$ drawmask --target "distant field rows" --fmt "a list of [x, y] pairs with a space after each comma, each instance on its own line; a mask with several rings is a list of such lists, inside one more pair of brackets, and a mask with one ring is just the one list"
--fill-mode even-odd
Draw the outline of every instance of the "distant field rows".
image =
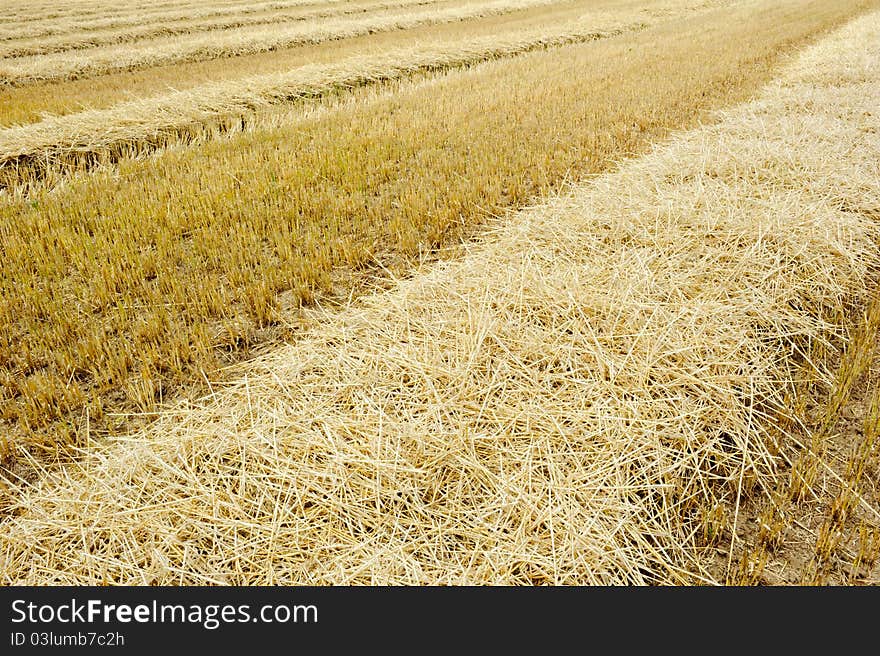
[[420, 71], [436, 70], [524, 52], [541, 47], [552, 47], [600, 37], [646, 25], [635, 13], [606, 11], [581, 16], [581, 21], [547, 25], [524, 32], [504, 33], [446, 43], [428, 43], [420, 47], [386, 51], [370, 56], [359, 56], [333, 64], [304, 66], [287, 73], [234, 80], [119, 105], [108, 109], [72, 114], [21, 127], [0, 130], [0, 189], [41, 181], [49, 174], [56, 178], [67, 171], [140, 153], [146, 148], [173, 143], [176, 138], [190, 141], [202, 133], [242, 121], [241, 115], [270, 104], [323, 95], [338, 90], [390, 79]]
[[174, 22], [145, 22], [141, 16], [131, 20], [131, 24], [102, 30], [72, 31], [54, 36], [41, 36], [25, 38], [20, 34], [0, 44], [0, 58], [13, 58], [83, 49], [177, 35], [184, 35], [260, 25], [274, 25], [280, 27], [284, 23], [355, 14], [366, 14], [370, 12], [412, 6], [446, 4], [441, 0], [372, 0], [365, 2], [348, 2], [344, 4], [280, 11], [274, 8], [263, 13], [249, 12], [232, 16], [188, 19]]
[[6, 454], [25, 448], [52, 454], [91, 435], [125, 429], [125, 412], [152, 412], [157, 402], [213, 376], [222, 365], [246, 356], [254, 345], [294, 335], [299, 306], [338, 292], [347, 296], [349, 282], [377, 264], [393, 267], [470, 232], [487, 216], [526, 203], [569, 178], [604, 170], [672, 130], [697, 123], [707, 110], [747, 97], [774, 74], [781, 56], [877, 2], [873, 0], [789, 0], [781, 3], [758, 0], [698, 13], [611, 38], [543, 50], [480, 64], [468, 69], [353, 91], [345, 100], [315, 112], [292, 111], [277, 121], [259, 122], [242, 134], [93, 172], [24, 199], [0, 203], [0, 426]]
[[0, 84], [13, 86], [69, 78], [98, 75], [110, 72], [180, 62], [262, 52], [304, 44], [349, 37], [381, 31], [405, 29], [432, 23], [451, 22], [509, 12], [536, 6], [555, 4], [559, 0], [482, 0], [478, 2], [461, 0], [455, 4], [441, 8], [429, 6], [406, 10], [396, 9], [378, 12], [374, 15], [315, 20], [303, 23], [228, 29], [213, 33], [158, 38], [143, 42], [94, 48], [86, 50], [8, 59], [0, 62]]
[[88, 109], [106, 109], [125, 102], [166, 95], [171, 92], [266, 75], [286, 74], [305, 65], [332, 64], [355, 57], [372, 56], [385, 51], [428, 47], [432, 44], [478, 40], [494, 34], [509, 34], [540, 29], [557, 29], [564, 24], [578, 24], [590, 16], [600, 16], [605, 12], [630, 13], [633, 21], [640, 15], [647, 22], [654, 22], [664, 14], [678, 15], [683, 6], [700, 7], [706, 3], [699, 0], [646, 0], [602, 0], [569, 0], [565, 2], [463, 21], [428, 24], [402, 30], [387, 31], [266, 52], [201, 61], [186, 62], [105, 74], [97, 77], [7, 88], [0, 94], [0, 127], [41, 121], [48, 115], [61, 115], [81, 112]]
[[33, 38], [66, 34], [78, 31], [89, 32], [147, 24], [158, 25], [173, 24], [180, 21], [192, 21], [239, 16], [243, 17], [256, 13], [297, 9], [330, 9], [346, 4], [359, 4], [346, 0], [276, 0], [268, 2], [261, 2], [223, 6], [218, 3], [205, 6], [186, 6], [183, 2], [167, 7], [154, 6], [144, 7], [133, 7], [126, 11], [109, 15], [80, 12], [52, 19], [0, 21], [0, 40]]
[[[109, 3], [86, 2], [50, 3], [41, 4], [28, 2], [20, 3], [18, 8], [9, 7], [5, 9], [0, 25], [11, 24], [50, 23], [55, 20], [67, 20], [72, 17], [79, 20], [94, 19], [98, 21], [126, 16], [139, 15], [146, 18], [177, 14], [184, 10], [194, 15], [207, 15], [212, 12], [223, 13], [247, 11], [248, 4], [238, 0], [219, 0], [215, 2], [193, 2], [170, 0], [168, 2]], [[274, 4], [288, 6], [315, 4], [332, 4], [346, 0], [279, 0], [275, 2], [257, 2], [252, 6], [263, 7]]]

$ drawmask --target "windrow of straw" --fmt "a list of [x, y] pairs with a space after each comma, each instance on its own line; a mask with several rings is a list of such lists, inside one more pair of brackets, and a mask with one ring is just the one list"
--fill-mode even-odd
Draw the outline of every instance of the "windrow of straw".
[[355, 56], [372, 55], [382, 52], [457, 41], [542, 29], [558, 30], [560, 26], [582, 24], [591, 16], [599, 17], [608, 12], [619, 14], [621, 22], [632, 23], [641, 19], [656, 23], [657, 12], [682, 17], [706, 9], [701, 0], [663, 0], [650, 12], [632, 0], [570, 0], [565, 2], [470, 20], [429, 24], [403, 30], [386, 31], [265, 52], [110, 73], [94, 77], [7, 88], [0, 96], [0, 126], [5, 127], [41, 121], [47, 117], [80, 112], [91, 109], [105, 109], [131, 100], [164, 95], [172, 91], [182, 91], [224, 80], [251, 78], [262, 75], [286, 73], [305, 65], [337, 63]]
[[178, 15], [193, 16], [219, 15], [263, 10], [271, 6], [286, 8], [307, 5], [329, 5], [349, 0], [262, 0], [255, 2], [248, 2], [244, 0], [174, 0], [114, 3], [100, 0], [68, 1], [34, 2], [30, 0], [7, 0], [5, 13], [0, 19], [0, 25], [9, 25], [33, 23], [45, 24], [57, 20], [68, 20], [74, 17], [93, 20], [97, 22], [124, 17], [139, 16], [146, 18], [159, 18]]
[[229, 29], [214, 33], [156, 38], [147, 41], [94, 48], [88, 50], [21, 57], [0, 62], [0, 85], [15, 86], [54, 80], [100, 75], [109, 72], [190, 61], [210, 59], [260, 52], [383, 31], [405, 29], [423, 25], [458, 21], [501, 14], [537, 6], [550, 5], [565, 0], [484, 0], [467, 2], [463, 0], [441, 8], [430, 6], [376, 12], [365, 16], [326, 18], [285, 24]]
[[309, 5], [283, 11], [274, 6], [264, 12], [249, 11], [245, 13], [206, 18], [189, 18], [173, 22], [145, 22], [143, 17], [130, 18], [126, 24], [100, 30], [89, 24], [88, 29], [66, 31], [57, 35], [41, 35], [25, 38], [19, 33], [15, 39], [0, 40], [0, 58], [11, 58], [79, 50], [109, 45], [134, 42], [158, 37], [220, 31], [228, 29], [262, 25], [272, 25], [282, 29], [286, 23], [357, 14], [363, 15], [378, 11], [412, 6], [443, 5], [443, 0], [368, 0], [315, 6]]
[[626, 25], [616, 13], [602, 12], [580, 23], [553, 26], [442, 43], [438, 42], [366, 56], [355, 56], [335, 64], [307, 65], [283, 74], [272, 74], [219, 82], [155, 97], [123, 103], [105, 110], [93, 110], [49, 118], [37, 123], [0, 130], [0, 189], [9, 189], [40, 182], [51, 172], [55, 178], [68, 172], [141, 154], [177, 142], [191, 142], [202, 136], [222, 133], [244, 124], [246, 115], [269, 105], [317, 97], [367, 84], [385, 81], [420, 72], [437, 71], [530, 51], [600, 38], [645, 26], [643, 21]]
[[232, 3], [212, 2], [207, 4], [199, 3], [174, 2], [170, 4], [132, 5], [127, 2], [125, 6], [101, 5], [75, 9], [70, 12], [53, 11], [53, 17], [4, 17], [0, 22], [0, 41], [35, 38], [82, 32], [100, 31], [146, 24], [171, 24], [182, 21], [194, 21], [235, 16], [245, 16], [274, 10], [278, 11], [293, 10], [309, 7], [318, 8], [338, 7], [342, 4], [360, 4], [361, 0], [280, 0], [268, 2]]
[[0, 570], [5, 584], [134, 583], [168, 584], [669, 583], [708, 581], [700, 542], [702, 518], [721, 503], [772, 485], [779, 461], [776, 421], [801, 356], [818, 343], [835, 344], [854, 309], [863, 307], [877, 274], [880, 136], [880, 15], [875, 12], [813, 48], [755, 102], [722, 115], [719, 124], [682, 135], [653, 153], [507, 220], [462, 258], [438, 265], [321, 321], [306, 338], [243, 369], [240, 380], [195, 406], [168, 412], [144, 432], [86, 450], [81, 460], [19, 492], [0, 534]]

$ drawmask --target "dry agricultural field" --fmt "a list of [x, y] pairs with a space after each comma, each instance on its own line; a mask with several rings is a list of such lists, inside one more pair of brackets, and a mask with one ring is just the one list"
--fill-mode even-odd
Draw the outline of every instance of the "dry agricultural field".
[[880, 0], [144, 0], [6, 0], [0, 23], [0, 584], [879, 584], [880, 578], [880, 306]]

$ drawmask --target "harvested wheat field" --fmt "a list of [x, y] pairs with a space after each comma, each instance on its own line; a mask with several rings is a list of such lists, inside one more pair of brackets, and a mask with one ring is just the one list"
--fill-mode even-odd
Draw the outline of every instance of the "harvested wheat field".
[[880, 294], [880, 0], [584, 0], [168, 2], [149, 8], [85, 1], [54, 6], [17, 3], [0, 21], [0, 576], [3, 584], [313, 585], [880, 584]]

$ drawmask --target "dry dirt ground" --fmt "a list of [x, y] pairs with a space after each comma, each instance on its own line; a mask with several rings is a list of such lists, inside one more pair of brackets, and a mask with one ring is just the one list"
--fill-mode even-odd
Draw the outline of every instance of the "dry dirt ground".
[[[857, 371], [849, 390], [835, 410], [835, 394], [845, 376], [839, 376], [834, 389], [819, 393], [805, 389], [800, 413], [805, 429], [797, 437], [802, 445], [790, 444], [811, 466], [783, 467], [779, 488], [772, 501], [747, 499], [739, 509], [735, 540], [731, 546], [730, 535], [716, 546], [715, 577], [736, 584], [785, 585], [880, 585], [880, 457], [880, 442], [878, 438], [878, 400], [880, 396], [880, 343], [871, 339], [862, 372]], [[808, 489], [803, 486], [804, 478], [812, 478]], [[736, 507], [728, 504], [727, 512], [734, 515]], [[838, 361], [838, 371], [849, 368]]]

